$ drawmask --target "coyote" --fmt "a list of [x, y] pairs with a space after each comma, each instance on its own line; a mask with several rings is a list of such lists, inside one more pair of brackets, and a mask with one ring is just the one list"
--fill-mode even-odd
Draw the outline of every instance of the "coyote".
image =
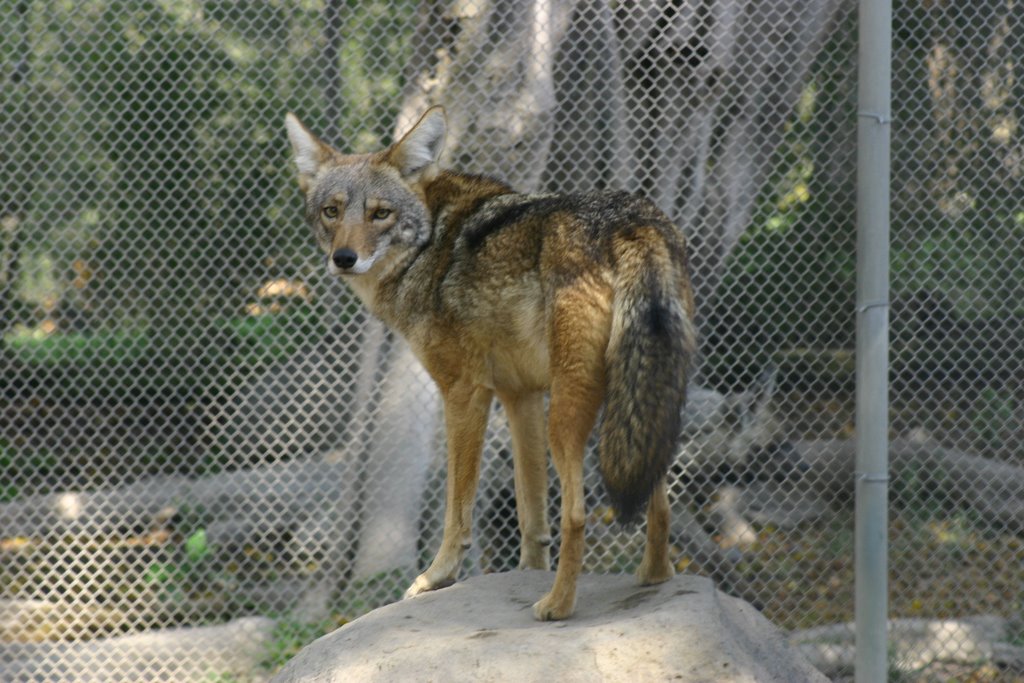
[[495, 395], [507, 411], [512, 436], [516, 504], [521, 537], [520, 568], [550, 568], [551, 533], [548, 519], [544, 394], [550, 392], [547, 438], [562, 490], [560, 553], [553, 588], [532, 607], [538, 620], [565, 619], [573, 613], [584, 548], [585, 521], [583, 459], [587, 438], [604, 407], [599, 429], [599, 465], [611, 503], [622, 521], [629, 522], [647, 505], [646, 549], [637, 575], [641, 584], [663, 583], [675, 574], [668, 550], [669, 508], [665, 479], [681, 432], [681, 412], [696, 341], [685, 239], [670, 219], [649, 201], [622, 191], [575, 194], [521, 194], [496, 179], [439, 168], [446, 131], [445, 110], [434, 106], [397, 143], [375, 154], [343, 154], [322, 141], [291, 113], [285, 118], [308, 220], [326, 260], [327, 273], [343, 279], [374, 315], [402, 334], [438, 386], [444, 402], [448, 465], [443, 539], [435, 559], [406, 592], [405, 598], [453, 584], [471, 540], [471, 517], [489, 411]]

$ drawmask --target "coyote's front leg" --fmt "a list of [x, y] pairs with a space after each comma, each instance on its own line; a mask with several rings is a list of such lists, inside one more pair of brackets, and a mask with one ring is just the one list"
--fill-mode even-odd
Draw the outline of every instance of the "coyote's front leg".
[[444, 530], [440, 549], [428, 569], [417, 578], [405, 593], [405, 598], [450, 585], [455, 582], [465, 552], [471, 545], [472, 513], [479, 474], [481, 454], [493, 392], [485, 387], [456, 385], [444, 393], [447, 452], [446, 504]]

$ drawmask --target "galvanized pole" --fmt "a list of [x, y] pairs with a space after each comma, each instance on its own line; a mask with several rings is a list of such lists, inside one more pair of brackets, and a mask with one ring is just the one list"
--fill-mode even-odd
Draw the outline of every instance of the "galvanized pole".
[[855, 683], [878, 683], [887, 680], [887, 514], [888, 483], [888, 391], [889, 229], [891, 26], [892, 18], [891, 0], [859, 0], [859, 37], [857, 206], [856, 413], [855, 607], [856, 633]]

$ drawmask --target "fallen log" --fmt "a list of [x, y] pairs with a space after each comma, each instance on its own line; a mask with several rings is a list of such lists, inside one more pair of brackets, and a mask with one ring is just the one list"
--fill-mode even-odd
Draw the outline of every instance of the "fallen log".
[[[295, 517], [304, 509], [321, 505], [323, 500], [354, 499], [350, 461], [297, 461], [276, 463], [249, 470], [227, 472], [200, 479], [172, 476], [148, 478], [120, 487], [86, 491], [69, 491], [27, 497], [0, 505], [0, 527], [5, 537], [43, 537], [137, 533], [165, 523], [185, 506], [198, 511], [211, 520], [252, 518], [255, 510], [267, 523], [280, 516]], [[232, 531], [225, 527], [224, 533], [231, 537]]]
[[[892, 666], [897, 670], [905, 672], [920, 672], [933, 665], [941, 663], [955, 663], [975, 665], [990, 663], [1014, 669], [1024, 660], [1024, 648], [1005, 641], [1010, 638], [1007, 620], [999, 616], [984, 615], [957, 619], [922, 619], [918, 618], [896, 619], [888, 621], [888, 639]], [[853, 623], [831, 625], [793, 632], [788, 639], [817, 669], [830, 676], [842, 676], [852, 672], [855, 658], [855, 633]]]
[[259, 674], [260, 663], [272, 645], [274, 621], [261, 617], [247, 617], [228, 623], [211, 626], [174, 628], [79, 642], [0, 643], [0, 681], [87, 681], [104, 682], [158, 680], [185, 683], [219, 680], [255, 680]]
[[[947, 448], [930, 440], [901, 438], [892, 440], [889, 447], [890, 471], [890, 488], [904, 495], [941, 500], [975, 511], [984, 519], [1016, 533], [1024, 531], [1024, 467]], [[796, 441], [793, 447], [809, 468], [804, 478], [807, 484], [825, 492], [833, 501], [852, 503], [855, 472], [855, 442], [840, 440]]]

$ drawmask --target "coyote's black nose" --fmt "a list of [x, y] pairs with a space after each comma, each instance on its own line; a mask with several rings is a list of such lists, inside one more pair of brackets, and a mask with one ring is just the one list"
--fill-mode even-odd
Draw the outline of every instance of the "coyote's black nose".
[[340, 269], [346, 270], [355, 265], [358, 259], [356, 252], [348, 248], [340, 248], [333, 252], [332, 257], [333, 263]]

